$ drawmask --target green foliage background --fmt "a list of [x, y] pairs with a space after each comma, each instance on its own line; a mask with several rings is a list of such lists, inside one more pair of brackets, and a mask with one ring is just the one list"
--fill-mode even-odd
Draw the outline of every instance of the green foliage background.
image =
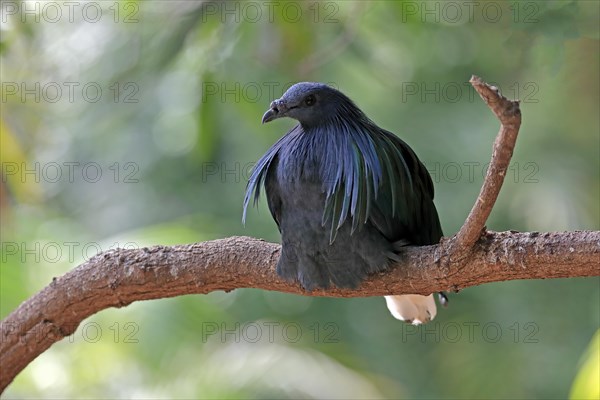
[[[436, 185], [436, 202], [446, 234], [457, 232], [477, 195], [499, 123], [466, 83], [473, 73], [497, 84], [507, 97], [522, 99], [523, 123], [512, 166], [487, 227], [493, 230], [547, 231], [599, 229], [600, 71], [599, 3], [595, 1], [481, 1], [471, 7], [459, 2], [350, 1], [338, 2], [97, 2], [102, 17], [95, 21], [95, 7], [76, 2], [71, 19], [65, 5], [59, 18], [53, 8], [38, 3], [39, 15], [23, 13], [35, 5], [3, 1], [0, 45], [2, 92], [1, 134], [2, 138], [0, 316], [5, 317], [24, 300], [96, 252], [110, 248], [186, 243], [244, 234], [278, 242], [279, 235], [264, 203], [251, 212], [245, 228], [241, 223], [241, 204], [249, 169], [265, 150], [294, 124], [288, 119], [260, 126], [261, 113], [292, 83], [305, 80], [328, 82], [346, 92], [378, 124], [398, 134], [413, 147], [431, 171]], [[427, 326], [415, 328], [392, 319], [381, 298], [347, 299], [310, 298], [256, 290], [242, 290], [137, 303], [123, 309], [103, 311], [85, 321], [73, 336], [53, 346], [20, 374], [4, 395], [8, 398], [530, 398], [599, 398], [600, 282], [599, 278], [496, 283], [464, 290]], [[96, 180], [97, 168], [82, 168], [94, 161], [103, 175]], [[68, 81], [77, 84], [70, 100]], [[93, 88], [103, 89], [97, 102]], [[57, 85], [63, 91], [54, 102]]]

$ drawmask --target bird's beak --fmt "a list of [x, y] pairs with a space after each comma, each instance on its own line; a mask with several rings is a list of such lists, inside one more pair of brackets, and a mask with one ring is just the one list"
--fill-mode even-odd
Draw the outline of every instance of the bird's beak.
[[273, 101], [270, 105], [270, 109], [266, 111], [262, 118], [262, 122], [263, 124], [284, 116], [288, 110], [286, 104], [280, 99]]

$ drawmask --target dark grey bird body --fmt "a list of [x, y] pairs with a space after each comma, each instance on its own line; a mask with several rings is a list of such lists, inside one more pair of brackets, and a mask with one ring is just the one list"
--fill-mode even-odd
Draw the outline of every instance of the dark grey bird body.
[[283, 251], [276, 271], [286, 279], [298, 279], [305, 289], [311, 290], [315, 287], [328, 287], [330, 282], [340, 287], [356, 287], [366, 274], [386, 269], [388, 259], [387, 254], [392, 252], [392, 245], [369, 223], [351, 234], [352, 228], [351, 222], [347, 221], [337, 231], [336, 239], [330, 244], [330, 230], [325, 228], [322, 222], [326, 201], [326, 195], [323, 189], [322, 171], [324, 167], [319, 156], [324, 151], [334, 151], [331, 141], [326, 137], [311, 133], [307, 134], [300, 129], [290, 133], [298, 138], [283, 145], [280, 155], [276, 156], [271, 166], [272, 172], [267, 175], [265, 185], [269, 206], [277, 221], [282, 237]]
[[282, 238], [282, 253], [276, 271], [287, 280], [298, 280], [306, 290], [331, 286], [355, 288], [369, 274], [386, 269], [404, 244], [424, 245], [437, 243], [443, 234], [433, 200], [433, 185], [427, 170], [407, 144], [391, 133], [378, 127], [348, 98], [340, 92], [323, 84], [311, 83], [300, 83], [289, 89], [282, 98], [273, 102], [270, 109], [263, 118], [263, 123], [284, 116], [296, 119], [300, 122], [268, 150], [255, 166], [248, 185], [244, 206], [244, 216], [251, 198], [258, 200], [260, 189], [264, 183], [269, 208], [279, 228]]

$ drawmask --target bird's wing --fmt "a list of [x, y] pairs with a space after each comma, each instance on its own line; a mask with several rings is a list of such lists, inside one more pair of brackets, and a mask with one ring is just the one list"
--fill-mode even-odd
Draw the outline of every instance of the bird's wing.
[[413, 244], [422, 245], [437, 243], [442, 235], [438, 214], [433, 202], [434, 192], [433, 182], [427, 170], [417, 157], [413, 150], [402, 140], [388, 131], [381, 130], [381, 134], [373, 136], [378, 157], [382, 165], [382, 182], [377, 192], [377, 197], [369, 211], [369, 220], [390, 242], [405, 241]]
[[350, 218], [353, 232], [366, 223], [371, 223], [391, 242], [404, 241], [420, 245], [436, 243], [442, 235], [437, 212], [433, 203], [434, 190], [431, 178], [427, 170], [410, 147], [397, 136], [372, 124], [354, 124], [346, 120], [339, 120], [334, 129], [323, 132], [323, 136], [334, 137], [335, 148], [325, 151], [325, 170], [323, 178], [325, 185], [326, 199], [322, 224], [330, 230], [330, 242], [333, 243], [338, 229]]
[[266, 177], [264, 183], [268, 206], [272, 216], [281, 232], [280, 223], [281, 210], [282, 201], [280, 191], [280, 187], [277, 181], [277, 173], [276, 173], [278, 161], [278, 157], [276, 154], [270, 164], [266, 173]]

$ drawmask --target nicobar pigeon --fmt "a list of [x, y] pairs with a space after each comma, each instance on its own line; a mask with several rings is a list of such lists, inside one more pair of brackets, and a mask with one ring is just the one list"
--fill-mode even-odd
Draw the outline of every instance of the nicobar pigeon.
[[[248, 183], [244, 203], [243, 221], [251, 199], [258, 203], [261, 188], [264, 184], [269, 208], [282, 236], [282, 253], [277, 265], [277, 273], [286, 280], [298, 280], [307, 291], [317, 288], [327, 288], [332, 284], [342, 288], [356, 288], [368, 274], [385, 270], [406, 245], [428, 245], [438, 243], [443, 234], [433, 201], [434, 189], [430, 175], [411, 148], [395, 135], [379, 127], [362, 112], [351, 99], [336, 89], [321, 83], [303, 82], [291, 86], [281, 98], [273, 101], [262, 119], [263, 124], [284, 116], [294, 119], [299, 123], [271, 147], [255, 166]], [[415, 324], [426, 323], [436, 316], [436, 304], [433, 295], [414, 295], [385, 296], [387, 305], [394, 318]], [[440, 292], [441, 303], [448, 299]]]

